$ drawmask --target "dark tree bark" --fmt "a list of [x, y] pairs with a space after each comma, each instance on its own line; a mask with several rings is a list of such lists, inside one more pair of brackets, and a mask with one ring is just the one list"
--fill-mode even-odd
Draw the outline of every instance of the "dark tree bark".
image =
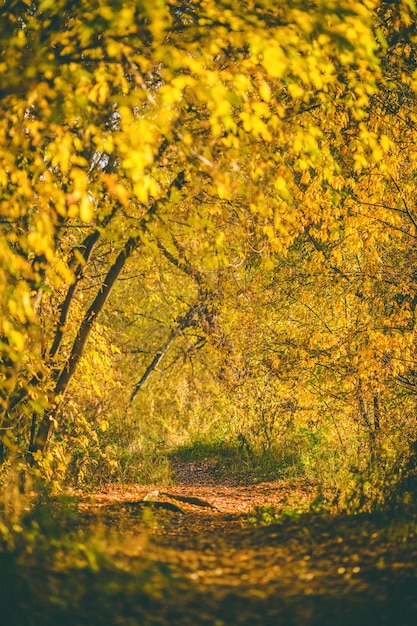
[[157, 352], [141, 377], [134, 387], [129, 400], [129, 406], [131, 406], [138, 394], [149, 378], [152, 373], [156, 370], [159, 364], [167, 352], [174, 340], [187, 328], [198, 325], [198, 314], [202, 306], [199, 302], [191, 306], [185, 314], [176, 320], [176, 326], [171, 331], [167, 339]]
[[[127, 260], [139, 246], [142, 240], [142, 235], [147, 229], [149, 222], [156, 214], [158, 207], [158, 202], [154, 202], [139, 223], [139, 234], [128, 239], [113, 264], [108, 271], [94, 300], [82, 319], [69, 356], [63, 368], [56, 371], [53, 377], [54, 387], [51, 398], [50, 408], [44, 412], [37, 429], [33, 429], [34, 434], [31, 439], [29, 447], [29, 457], [33, 460], [33, 455], [39, 451], [46, 451], [52, 434], [56, 424], [61, 402], [74, 375], [79, 362], [84, 353], [91, 330], [98, 316], [103, 309], [110, 295], [112, 290], [124, 267]], [[181, 189], [185, 184], [185, 179], [181, 171], [170, 185]], [[86, 247], [86, 254], [95, 246], [93, 238]]]
[[59, 317], [57, 329], [54, 338], [53, 342], [48, 354], [48, 358], [52, 359], [56, 356], [60, 348], [64, 333], [64, 327], [68, 320], [69, 310], [75, 294], [78, 283], [82, 275], [85, 265], [90, 259], [93, 252], [94, 248], [100, 237], [100, 233], [96, 230], [87, 237], [83, 243], [78, 249], [81, 253], [83, 257], [83, 263], [79, 263], [74, 271], [75, 276], [75, 280], [69, 287], [65, 298], [59, 307]]
[[[59, 318], [51, 347], [47, 354], [47, 362], [49, 363], [55, 358], [59, 351], [64, 335], [64, 327], [67, 322], [71, 305], [73, 301], [78, 283], [82, 277], [85, 266], [88, 262], [100, 237], [100, 230], [95, 230], [86, 237], [81, 245], [76, 248], [72, 254], [73, 261], [68, 264], [74, 272], [75, 280], [69, 287], [64, 299], [58, 307]], [[36, 387], [44, 377], [42, 372], [31, 378], [26, 386], [16, 390], [8, 403], [8, 413], [10, 413], [27, 397], [30, 387]], [[107, 225], [114, 215], [115, 211], [104, 220], [102, 226]], [[76, 252], [79, 252], [83, 258], [82, 262], [76, 262]]]
[[135, 384], [129, 400], [129, 406], [131, 406], [135, 400], [138, 394], [147, 381], [151, 375], [156, 369], [168, 350], [177, 335], [179, 331], [175, 330], [170, 333], [168, 338], [162, 347], [158, 351], [155, 355], [142, 376], [136, 384]]
[[127, 260], [138, 246], [141, 240], [139, 236], [129, 238], [124, 247], [109, 270], [94, 300], [84, 316], [75, 339], [68, 359], [65, 365], [56, 377], [56, 382], [53, 392], [53, 397], [50, 409], [45, 412], [34, 437], [30, 444], [29, 452], [32, 454], [38, 451], [45, 451], [48, 446], [57, 418], [61, 398], [65, 395], [80, 360], [84, 353], [85, 347], [93, 325], [106, 303], [117, 280]]

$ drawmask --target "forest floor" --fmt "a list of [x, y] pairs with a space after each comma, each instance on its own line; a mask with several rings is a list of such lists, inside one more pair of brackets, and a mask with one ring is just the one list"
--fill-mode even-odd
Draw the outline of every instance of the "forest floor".
[[246, 625], [257, 626], [415, 626], [417, 620], [417, 519], [391, 518], [385, 516], [347, 516], [306, 513], [317, 497], [316, 485], [302, 480], [284, 480], [254, 484], [240, 484], [232, 480], [217, 480], [209, 462], [203, 462], [177, 463], [175, 484], [161, 489], [156, 486], [111, 487], [98, 493], [80, 496], [76, 524], [86, 538], [93, 528], [94, 539], [87, 554], [91, 567], [77, 567], [65, 559], [65, 549], [51, 568], [34, 563], [23, 567], [11, 561], [0, 563], [0, 613], [8, 626], [47, 626], [58, 623], [62, 626], [154, 626]]

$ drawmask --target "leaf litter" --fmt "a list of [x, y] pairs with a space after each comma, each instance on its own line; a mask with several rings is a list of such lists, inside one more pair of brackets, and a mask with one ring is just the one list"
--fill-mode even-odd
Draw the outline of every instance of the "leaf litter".
[[[173, 484], [168, 492], [156, 486], [111, 486], [99, 493], [80, 496], [78, 525], [99, 538], [106, 559], [98, 572], [84, 570], [73, 573], [65, 567], [45, 574], [45, 588], [55, 588], [54, 597], [60, 601], [47, 605], [40, 591], [34, 601], [42, 615], [42, 622], [20, 622], [46, 625], [58, 619], [60, 624], [187, 625], [210, 624], [220, 626], [227, 624], [322, 626], [375, 625], [409, 626], [417, 624], [417, 520], [366, 515], [346, 516], [334, 512], [311, 513], [309, 509], [317, 500], [318, 490], [314, 482], [303, 480], [280, 480], [256, 484], [216, 483], [202, 471], [191, 471], [191, 475]], [[28, 599], [23, 605], [25, 617], [31, 604]]]

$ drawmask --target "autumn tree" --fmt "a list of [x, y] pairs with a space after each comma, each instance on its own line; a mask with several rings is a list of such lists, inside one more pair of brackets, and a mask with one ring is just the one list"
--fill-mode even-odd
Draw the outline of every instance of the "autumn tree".
[[[32, 454], [44, 451], [59, 420], [62, 403], [85, 354], [92, 349], [91, 332], [104, 310], [110, 310], [112, 288], [137, 265], [140, 281], [146, 281], [153, 263], [162, 268], [171, 266], [183, 277], [173, 290], [171, 319], [166, 318], [168, 331], [142, 365], [142, 375], [131, 381], [132, 401], [163, 353], [190, 327], [221, 338], [229, 353], [231, 344], [217, 317], [226, 288], [213, 275], [221, 269], [233, 282], [236, 267], [257, 255], [264, 272], [287, 267], [281, 256], [309, 248], [301, 273], [321, 275], [326, 287], [293, 295], [300, 311], [315, 296], [337, 310], [345, 291], [350, 299], [345, 327], [352, 329], [355, 315], [361, 329], [375, 323], [358, 347], [362, 369], [352, 364], [353, 354], [344, 354], [357, 391], [412, 372], [398, 369], [395, 352], [410, 344], [410, 333], [381, 332], [378, 320], [398, 314], [399, 303], [411, 312], [408, 239], [415, 236], [412, 210], [414, 138], [403, 140], [414, 114], [413, 49], [414, 17], [409, 3], [359, 2], [258, 2], [112, 2], [107, 5], [91, 0], [30, 3], [16, 0], [0, 8], [2, 122], [0, 126], [1, 193], [2, 349], [1, 382], [3, 446], [11, 447], [15, 435], [27, 437]], [[397, 278], [376, 282], [387, 259], [403, 268], [401, 288], [395, 292]], [[322, 342], [322, 327], [309, 343]], [[272, 337], [265, 349], [274, 351]]]

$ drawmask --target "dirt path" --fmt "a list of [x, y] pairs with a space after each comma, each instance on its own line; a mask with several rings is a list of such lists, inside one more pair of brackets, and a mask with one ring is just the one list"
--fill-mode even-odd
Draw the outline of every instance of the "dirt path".
[[[7, 618], [8, 626], [142, 626], [414, 626], [417, 622], [417, 520], [393, 520], [380, 518], [303, 515], [296, 517], [284, 516], [267, 526], [248, 524], [248, 518], [257, 507], [268, 505], [282, 511], [297, 505], [305, 508], [316, 496], [316, 487], [307, 481], [277, 481], [247, 486], [229, 480], [217, 483], [210, 462], [177, 464], [175, 483], [165, 488], [154, 485], [123, 488], [113, 487], [80, 500], [77, 525], [87, 537], [91, 527], [98, 546], [97, 555], [106, 555], [99, 569], [68, 569], [62, 565], [52, 570], [17, 570], [13, 563], [0, 564], [0, 584], [6, 591], [3, 606], [0, 592], [0, 615]], [[151, 498], [160, 504], [159, 508], [151, 508]], [[89, 552], [92, 563], [98, 556]], [[10, 606], [15, 612], [8, 616]]]
[[[175, 484], [156, 494], [157, 486], [135, 487], [123, 492], [115, 490], [95, 496], [99, 509], [110, 513], [109, 521], [117, 519], [118, 528], [113, 537], [113, 560], [121, 566], [128, 561], [139, 577], [144, 561], [155, 566], [155, 576], [150, 583], [152, 614], [124, 598], [136, 620], [131, 623], [191, 626], [202, 624], [222, 626], [227, 624], [321, 626], [375, 626], [414, 626], [417, 622], [417, 538], [411, 526], [399, 525], [395, 530], [387, 529], [387, 519], [349, 518], [318, 516], [285, 517], [277, 523], [266, 526], [248, 524], [248, 518], [256, 508], [268, 505], [282, 511], [295, 505], [306, 509], [316, 496], [316, 486], [306, 481], [278, 481], [249, 485], [236, 484], [232, 481], [216, 482], [210, 462], [178, 464]], [[176, 503], [183, 513], [159, 509], [148, 518], [145, 531], [140, 531], [144, 510], [134, 504], [149, 495], [161, 503]], [[159, 576], [160, 571], [167, 572], [166, 578]]]
[[[177, 463], [174, 484], [165, 488], [155, 485], [122, 487], [112, 486], [100, 493], [94, 495], [93, 499], [104, 512], [110, 505], [115, 509], [119, 508], [127, 512], [135, 510], [134, 503], [149, 498], [149, 501], [163, 502], [176, 504], [184, 513], [177, 516], [165, 518], [160, 516], [159, 522], [166, 525], [170, 534], [189, 536], [206, 531], [228, 532], [246, 525], [250, 515], [260, 507], [268, 506], [278, 510], [288, 509], [296, 507], [305, 508], [313, 501], [317, 493], [317, 487], [307, 480], [279, 480], [254, 484], [241, 484], [231, 479], [219, 482], [214, 476], [213, 465], [209, 460], [200, 462]], [[87, 498], [85, 508], [91, 507], [91, 498]]]

